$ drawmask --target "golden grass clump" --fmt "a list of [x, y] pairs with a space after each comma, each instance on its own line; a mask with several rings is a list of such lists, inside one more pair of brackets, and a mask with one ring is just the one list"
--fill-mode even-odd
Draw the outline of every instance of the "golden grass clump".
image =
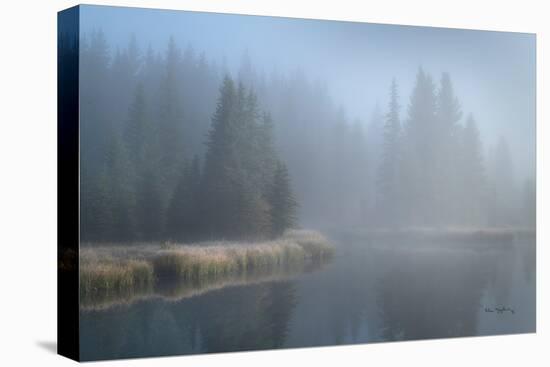
[[217, 248], [207, 247], [202, 248], [198, 247], [189, 247], [179, 246], [181, 247], [168, 250], [161, 250], [157, 256], [152, 261], [156, 276], [162, 278], [175, 276], [185, 280], [197, 281], [203, 278], [219, 276], [225, 274], [230, 273], [236, 266], [227, 252]]
[[155, 273], [158, 277], [178, 277], [185, 280], [198, 281], [202, 279], [222, 277], [230, 274], [254, 272], [264, 272], [302, 262], [307, 259], [308, 255], [302, 246], [288, 241], [271, 241], [266, 243], [254, 244], [240, 244], [193, 246], [180, 245], [168, 250], [162, 250], [153, 260], [153, 266]]
[[80, 272], [80, 291], [81, 295], [92, 294], [99, 294], [113, 292], [133, 292], [146, 289], [153, 285], [154, 280], [153, 267], [147, 261], [141, 260], [130, 260], [124, 261], [116, 260], [106, 261], [104, 258], [103, 261], [85, 261], [81, 263]]
[[296, 243], [303, 248], [306, 253], [316, 261], [324, 260], [330, 258], [334, 253], [334, 247], [329, 243], [328, 239], [318, 232], [309, 230], [287, 230], [284, 235], [283, 238]]

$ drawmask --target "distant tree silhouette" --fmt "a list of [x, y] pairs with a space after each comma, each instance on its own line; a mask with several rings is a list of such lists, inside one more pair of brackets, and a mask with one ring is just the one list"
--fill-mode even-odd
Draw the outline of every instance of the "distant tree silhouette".
[[95, 31], [84, 36], [81, 43], [80, 84], [81, 82], [80, 97], [80, 158], [83, 166], [90, 178], [99, 174], [104, 162], [108, 147], [105, 137], [110, 137], [113, 127], [109, 125], [112, 121], [109, 114], [107, 89], [109, 85], [110, 64], [109, 47], [102, 31]]
[[403, 180], [406, 184], [403, 203], [408, 223], [418, 225], [428, 225], [434, 222], [437, 215], [434, 211], [434, 196], [436, 192], [436, 161], [437, 153], [435, 141], [436, 121], [436, 101], [435, 86], [430, 75], [420, 68], [416, 77], [416, 82], [412, 92], [408, 109], [408, 117], [404, 129], [404, 139]]
[[434, 200], [434, 207], [437, 212], [437, 219], [439, 223], [450, 223], [457, 222], [460, 200], [458, 197], [465, 187], [457, 185], [460, 181], [460, 172], [456, 169], [459, 163], [457, 160], [461, 153], [460, 149], [465, 147], [460, 147], [460, 128], [459, 123], [462, 117], [462, 113], [460, 103], [455, 94], [450, 74], [445, 72], [441, 76], [439, 89], [437, 93], [436, 108], [436, 123], [434, 127], [433, 142], [435, 153], [435, 160], [434, 167], [435, 171]]
[[399, 114], [399, 99], [397, 82], [393, 79], [390, 89], [390, 100], [387, 113], [385, 117], [383, 141], [381, 160], [378, 171], [377, 184], [377, 211], [381, 217], [381, 224], [394, 225], [398, 223], [400, 194], [399, 189], [400, 179], [399, 164], [401, 157], [400, 153], [401, 125]]
[[[181, 91], [178, 83], [179, 77], [179, 66], [181, 62], [181, 53], [172, 36], [169, 41], [165, 59], [160, 84], [160, 99], [158, 123], [158, 136], [161, 149], [159, 162], [161, 169], [160, 173], [163, 180], [162, 184], [167, 186], [162, 191], [169, 193], [174, 189], [178, 176], [180, 166], [184, 161], [185, 157], [184, 136], [184, 131], [185, 123], [183, 114], [181, 98]], [[164, 201], [168, 200], [167, 196]]]
[[366, 218], [368, 225], [374, 225], [379, 220], [379, 216], [377, 204], [378, 189], [377, 182], [382, 155], [384, 136], [384, 115], [378, 102], [376, 103], [369, 117], [368, 124], [366, 130], [366, 145], [368, 160], [367, 165], [360, 168], [366, 170], [367, 181], [364, 189], [366, 198], [367, 213]]
[[[466, 125], [463, 130], [460, 148], [459, 165], [454, 169], [460, 173], [458, 180], [462, 188], [462, 195], [457, 198], [461, 208], [462, 216], [461, 223], [471, 225], [478, 223], [486, 224], [486, 209], [487, 197], [486, 176], [483, 158], [483, 150], [476, 122], [471, 114], [467, 118]], [[468, 187], [468, 191], [463, 189]]]
[[347, 118], [346, 111], [335, 103], [324, 83], [309, 80], [304, 71], [264, 73], [257, 69], [246, 52], [243, 57], [236, 82], [226, 73], [229, 69], [224, 61], [216, 62], [189, 45], [181, 50], [172, 37], [161, 52], [151, 46], [142, 50], [133, 35], [124, 46], [112, 48], [101, 31], [92, 31], [81, 37], [80, 141], [80, 173], [81, 235], [82, 241], [197, 240], [210, 238], [239, 240], [272, 237], [281, 233], [291, 225], [281, 220], [279, 202], [273, 201], [275, 182], [281, 179], [281, 161], [295, 202], [300, 202], [300, 215], [308, 224], [320, 226], [360, 225], [371, 226], [524, 225], [534, 224], [534, 183], [515, 176], [510, 147], [501, 140], [485, 158], [483, 142], [473, 117], [463, 120], [461, 107], [449, 73], [443, 73], [437, 87], [430, 74], [419, 68], [405, 115], [400, 116], [397, 82], [392, 83], [387, 114], [383, 115], [377, 104], [369, 121]]
[[147, 163], [150, 145], [149, 141], [153, 139], [152, 132], [152, 128], [148, 109], [143, 85], [140, 83], [136, 88], [134, 95], [134, 99], [129, 109], [127, 122], [124, 131], [124, 138], [128, 152], [134, 164], [134, 169], [138, 169]]

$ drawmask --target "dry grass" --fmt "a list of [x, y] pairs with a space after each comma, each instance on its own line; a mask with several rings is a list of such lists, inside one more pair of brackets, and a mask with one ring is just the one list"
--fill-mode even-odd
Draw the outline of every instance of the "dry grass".
[[270, 271], [288, 264], [305, 261], [308, 255], [304, 248], [295, 243], [288, 241], [273, 242], [256, 244], [239, 244], [196, 246], [177, 246], [173, 249], [160, 251], [153, 261], [155, 273], [158, 277], [177, 277], [187, 281], [199, 282], [205, 279], [223, 277], [230, 274], [241, 273]]
[[282, 238], [296, 243], [303, 248], [307, 255], [316, 260], [321, 260], [330, 258], [334, 253], [334, 248], [324, 236], [319, 232], [307, 230], [288, 230]]
[[148, 261], [132, 259], [125, 260], [103, 257], [99, 260], [93, 257], [89, 258], [85, 257], [81, 257], [80, 274], [80, 293], [81, 303], [86, 303], [94, 301], [103, 300], [114, 298], [124, 295], [146, 293], [150, 291], [154, 284], [154, 275], [152, 266]]
[[254, 243], [207, 242], [188, 244], [136, 244], [132, 246], [82, 246], [80, 258], [80, 284], [81, 304], [106, 300], [154, 291], [155, 284], [164, 281], [175, 281], [184, 287], [196, 287], [221, 280], [244, 276], [250, 279], [300, 267], [309, 264], [325, 262], [332, 255], [333, 249], [325, 237], [318, 232], [293, 229], [277, 240]]

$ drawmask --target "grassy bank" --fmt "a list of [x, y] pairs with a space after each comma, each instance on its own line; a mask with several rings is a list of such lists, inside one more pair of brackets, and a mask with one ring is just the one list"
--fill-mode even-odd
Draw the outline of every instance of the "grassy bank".
[[119, 298], [128, 299], [143, 295], [154, 294], [165, 283], [175, 284], [177, 288], [195, 291], [209, 285], [220, 285], [225, 280], [237, 279], [241, 282], [284, 272], [294, 272], [298, 269], [313, 264], [319, 264], [328, 260], [333, 254], [333, 248], [319, 232], [292, 229], [276, 240], [253, 243], [215, 242], [206, 242], [187, 244], [136, 244], [132, 246], [96, 245], [82, 245], [80, 260], [80, 293], [82, 305], [114, 301]]

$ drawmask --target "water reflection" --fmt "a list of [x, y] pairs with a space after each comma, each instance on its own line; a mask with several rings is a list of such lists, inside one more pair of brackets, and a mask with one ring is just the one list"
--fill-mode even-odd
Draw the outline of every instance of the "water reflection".
[[[335, 263], [322, 273], [301, 281], [299, 293], [302, 297], [293, 319], [293, 327], [286, 345], [291, 347], [437, 338], [531, 332], [535, 330], [535, 287], [534, 282], [535, 238], [513, 239], [483, 242], [437, 241], [366, 240], [348, 238], [340, 246]], [[516, 314], [485, 314], [484, 307], [513, 307]]]
[[399, 257], [392, 251], [386, 251], [379, 255], [387, 267], [383, 272], [377, 287], [379, 306], [383, 326], [380, 331], [383, 340], [407, 340], [475, 335], [477, 328], [477, 316], [483, 291], [489, 280], [491, 263], [497, 260], [478, 251], [447, 249], [432, 249], [428, 248], [413, 253], [403, 248]]
[[167, 301], [176, 301], [201, 295], [224, 288], [257, 284], [265, 282], [280, 281], [288, 280], [301, 274], [316, 271], [322, 268], [326, 262], [313, 262], [302, 264], [296, 264], [266, 271], [250, 271], [245, 273], [235, 274], [220, 278], [208, 278], [198, 281], [186, 282], [176, 279], [161, 279], [156, 281], [154, 285], [137, 290], [133, 289], [125, 291], [103, 292], [95, 294], [89, 294], [81, 295], [80, 300], [80, 308], [82, 312], [105, 310], [117, 306], [129, 306], [136, 302], [154, 298], [160, 298]]
[[156, 299], [135, 303], [131, 307], [119, 306], [99, 311], [89, 311], [82, 313], [81, 322], [82, 337], [81, 350], [83, 360], [95, 359], [169, 355], [279, 348], [283, 346], [288, 330], [288, 323], [296, 303], [295, 284], [290, 279], [221, 289], [207, 293], [202, 296], [173, 302]]
[[295, 288], [290, 280], [276, 283], [263, 284], [256, 287], [228, 290], [224, 295], [224, 302], [217, 298], [218, 294], [213, 294], [201, 299], [196, 299], [194, 318], [191, 323], [202, 335], [202, 351], [215, 352], [278, 348], [282, 346], [286, 337], [288, 329], [288, 322], [296, 303]]
[[[348, 239], [341, 241], [334, 261], [320, 270], [295, 277], [275, 279], [220, 288], [192, 297], [155, 298], [104, 309], [81, 311], [81, 350], [83, 359], [97, 359], [219, 352], [387, 341], [530, 332], [535, 330], [535, 247], [533, 237], [510, 243], [475, 244], [445, 243], [394, 243]], [[486, 313], [485, 307], [511, 307], [516, 313]]]

